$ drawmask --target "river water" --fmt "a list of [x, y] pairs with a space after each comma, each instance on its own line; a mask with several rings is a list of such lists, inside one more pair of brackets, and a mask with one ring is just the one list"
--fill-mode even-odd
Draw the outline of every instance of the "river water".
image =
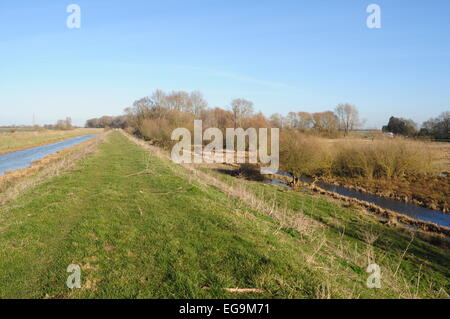
[[46, 145], [37, 147], [30, 148], [23, 150], [15, 152], [0, 155], [0, 176], [4, 174], [5, 172], [30, 167], [33, 161], [39, 160], [47, 156], [64, 149], [81, 143], [97, 135], [85, 135], [69, 139], [64, 141]]
[[[376, 205], [383, 208], [392, 210], [418, 220], [430, 222], [443, 226], [450, 227], [450, 214], [422, 207], [413, 203], [409, 203], [393, 199], [385, 198], [380, 196], [354, 190], [339, 186], [333, 185], [318, 181], [315, 184], [319, 187], [328, 191], [334, 192], [341, 195], [365, 201]], [[274, 179], [268, 182], [268, 183], [280, 186], [289, 187], [282, 181], [278, 179]], [[308, 183], [312, 183], [312, 179], [305, 177], [301, 178], [301, 181]], [[279, 172], [276, 174], [283, 176], [292, 177], [292, 175], [284, 172]]]

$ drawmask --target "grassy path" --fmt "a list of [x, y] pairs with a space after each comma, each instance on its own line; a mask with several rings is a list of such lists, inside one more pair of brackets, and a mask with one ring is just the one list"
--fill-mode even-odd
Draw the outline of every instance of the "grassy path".
[[[329, 243], [321, 244], [320, 238], [302, 238], [288, 229], [281, 229], [273, 219], [250, 209], [243, 203], [227, 196], [216, 188], [203, 185], [174, 172], [181, 167], [160, 159], [131, 143], [120, 133], [114, 131], [100, 148], [99, 152], [80, 161], [75, 169], [35, 187], [0, 209], [0, 298], [109, 298], [113, 297], [138, 298], [272, 297], [308, 298], [325, 297], [398, 297], [400, 288], [388, 286], [382, 289], [368, 289], [365, 285], [368, 274], [348, 256], [331, 256], [327, 247]], [[433, 289], [424, 290], [422, 296], [439, 296], [448, 281], [448, 273], [442, 267], [449, 261], [444, 252], [435, 249], [427, 253], [438, 260], [438, 265], [424, 265], [432, 274]], [[81, 268], [82, 289], [69, 290], [66, 286], [68, 264], [78, 264]], [[261, 288], [264, 293], [242, 294], [237, 295], [223, 290], [223, 288], [237, 288]], [[340, 241], [340, 229], [331, 222], [321, 234]], [[355, 251], [365, 259], [367, 244], [355, 238]], [[413, 267], [411, 272], [415, 277], [420, 265], [414, 261], [401, 265], [401, 271], [405, 267]], [[327, 208], [323, 208], [321, 219], [330, 219]], [[429, 281], [422, 279], [421, 285], [428, 285]], [[301, 205], [296, 198], [293, 205]], [[399, 261], [393, 257], [393, 263]]]

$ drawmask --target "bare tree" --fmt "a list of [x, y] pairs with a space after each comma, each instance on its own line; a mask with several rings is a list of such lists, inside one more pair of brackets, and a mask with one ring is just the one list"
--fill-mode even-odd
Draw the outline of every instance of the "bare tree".
[[202, 93], [198, 91], [193, 91], [195, 92], [191, 92], [190, 97], [191, 110], [196, 117], [199, 117], [202, 112], [203, 111], [207, 108], [208, 104], [208, 103], [203, 97]]
[[64, 120], [58, 120], [54, 128], [60, 130], [69, 130], [73, 129], [72, 120], [70, 117], [66, 117], [66, 119]]
[[160, 89], [156, 89], [152, 94], [151, 99], [156, 107], [158, 108], [161, 107], [167, 107], [167, 103], [166, 99], [167, 97], [166, 93], [162, 90]]
[[205, 109], [201, 114], [201, 118], [203, 121], [203, 128], [207, 128], [213, 127], [221, 129], [225, 134], [225, 129], [233, 126], [233, 115], [230, 111], [222, 109], [218, 107], [211, 109]]
[[313, 118], [311, 114], [307, 112], [298, 112], [298, 119], [299, 121], [298, 126], [300, 130], [305, 131], [306, 131], [313, 128], [314, 124], [314, 122]]
[[241, 126], [242, 120], [245, 117], [251, 116], [253, 113], [253, 102], [252, 102], [248, 100], [239, 98], [240, 99], [234, 99], [231, 103], [232, 110], [234, 121], [234, 126], [235, 128], [239, 126]]
[[358, 127], [361, 123], [359, 116], [359, 112], [355, 106], [347, 103], [343, 104], [339, 104], [335, 109], [335, 112], [338, 118], [339, 122], [339, 129], [344, 131], [346, 136], [351, 131]]
[[334, 113], [330, 111], [325, 111], [327, 112], [320, 112], [312, 114], [312, 115], [314, 122], [314, 128], [318, 130], [319, 132], [324, 133], [330, 134], [336, 131], [337, 131], [338, 123], [338, 119]]
[[165, 97], [165, 102], [167, 103], [167, 107], [171, 110], [175, 110], [182, 111], [191, 112], [191, 106], [189, 100], [189, 93], [188, 93], [184, 91], [173, 91]]
[[293, 128], [299, 128], [299, 114], [296, 112], [289, 112], [286, 119], [287, 121], [287, 126]]
[[285, 127], [285, 124], [286, 120], [282, 115], [278, 113], [275, 113], [270, 116], [269, 120], [272, 127], [280, 128], [281, 129]]

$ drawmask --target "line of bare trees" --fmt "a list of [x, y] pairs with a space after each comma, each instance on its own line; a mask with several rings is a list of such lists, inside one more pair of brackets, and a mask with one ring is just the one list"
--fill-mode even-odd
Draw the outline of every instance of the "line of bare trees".
[[289, 112], [286, 117], [276, 113], [270, 116], [270, 121], [273, 126], [281, 128], [296, 129], [305, 132], [315, 133], [320, 135], [324, 135], [330, 137], [336, 136], [338, 132], [342, 132], [346, 135], [351, 131], [360, 127], [363, 122], [360, 118], [357, 108], [353, 105], [347, 103], [345, 104], [339, 104], [335, 109], [335, 111], [328, 111], [312, 113], [304, 112]]
[[192, 128], [194, 119], [203, 119], [203, 128], [216, 127], [221, 129], [241, 127], [245, 129], [251, 127], [257, 128], [270, 127], [277, 127], [281, 129], [291, 129], [314, 134], [332, 137], [337, 135], [341, 132], [347, 134], [361, 124], [358, 112], [355, 106], [348, 104], [339, 104], [334, 111], [329, 111], [313, 113], [301, 112], [290, 112], [286, 117], [277, 113], [272, 115], [268, 118], [261, 113], [255, 113], [253, 101], [242, 98], [231, 100], [229, 108], [210, 107], [201, 92], [197, 91], [192, 92], [174, 91], [167, 93], [158, 89], [150, 95], [137, 100], [129, 107], [125, 109], [125, 115], [115, 117], [107, 116], [91, 119], [86, 122], [86, 127], [100, 127], [127, 128], [137, 134], [150, 139], [170, 140], [171, 131], [177, 127]]
[[86, 121], [86, 123], [85, 127], [90, 128], [120, 128], [124, 129], [128, 126], [127, 117], [126, 115], [121, 115], [119, 116], [103, 116], [99, 118], [93, 118]]
[[75, 128], [76, 127], [72, 124], [72, 120], [70, 117], [66, 117], [65, 119], [57, 121], [56, 124], [47, 124], [42, 127], [46, 129], [61, 130], [71, 130]]

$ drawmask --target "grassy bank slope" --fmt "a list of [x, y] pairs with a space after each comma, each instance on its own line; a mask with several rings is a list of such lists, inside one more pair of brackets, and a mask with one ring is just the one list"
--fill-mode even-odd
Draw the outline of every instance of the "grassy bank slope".
[[[132, 298], [211, 297], [296, 297], [304, 298], [329, 297], [393, 297], [413, 295], [424, 297], [444, 297], [448, 276], [448, 257], [445, 252], [424, 243], [411, 243], [407, 254], [402, 255], [406, 237], [395, 241], [399, 247], [376, 247], [369, 237], [369, 244], [355, 235], [355, 228], [364, 222], [355, 216], [349, 226], [353, 231], [341, 231], [346, 227], [343, 220], [332, 216], [337, 207], [322, 200], [314, 200], [310, 197], [292, 198], [292, 204], [300, 207], [314, 202], [316, 206], [311, 212], [321, 223], [312, 235], [300, 235], [260, 212], [252, 210], [243, 202], [227, 196], [219, 189], [200, 183], [170, 161], [163, 160], [134, 145], [118, 132], [113, 132], [95, 155], [82, 160], [73, 170], [37, 186], [0, 209], [0, 297], [51, 297], [55, 298], [120, 297]], [[382, 271], [385, 264], [400, 270], [380, 289], [368, 289], [365, 284], [368, 275], [364, 272], [368, 259], [378, 257]], [[82, 270], [82, 289], [69, 290], [65, 284], [68, 274], [65, 270], [69, 264], [79, 264]], [[222, 288], [260, 288], [263, 293], [241, 294], [227, 292]], [[278, 192], [277, 188], [266, 188], [270, 192]], [[394, 236], [393, 232], [386, 231], [383, 235]]]
[[96, 134], [100, 134], [104, 129], [89, 129], [79, 128], [81, 129], [67, 130], [62, 131], [54, 130], [26, 131], [18, 131], [13, 133], [9, 132], [0, 132], [0, 154], [16, 151], [24, 149], [53, 143], [83, 135]]

